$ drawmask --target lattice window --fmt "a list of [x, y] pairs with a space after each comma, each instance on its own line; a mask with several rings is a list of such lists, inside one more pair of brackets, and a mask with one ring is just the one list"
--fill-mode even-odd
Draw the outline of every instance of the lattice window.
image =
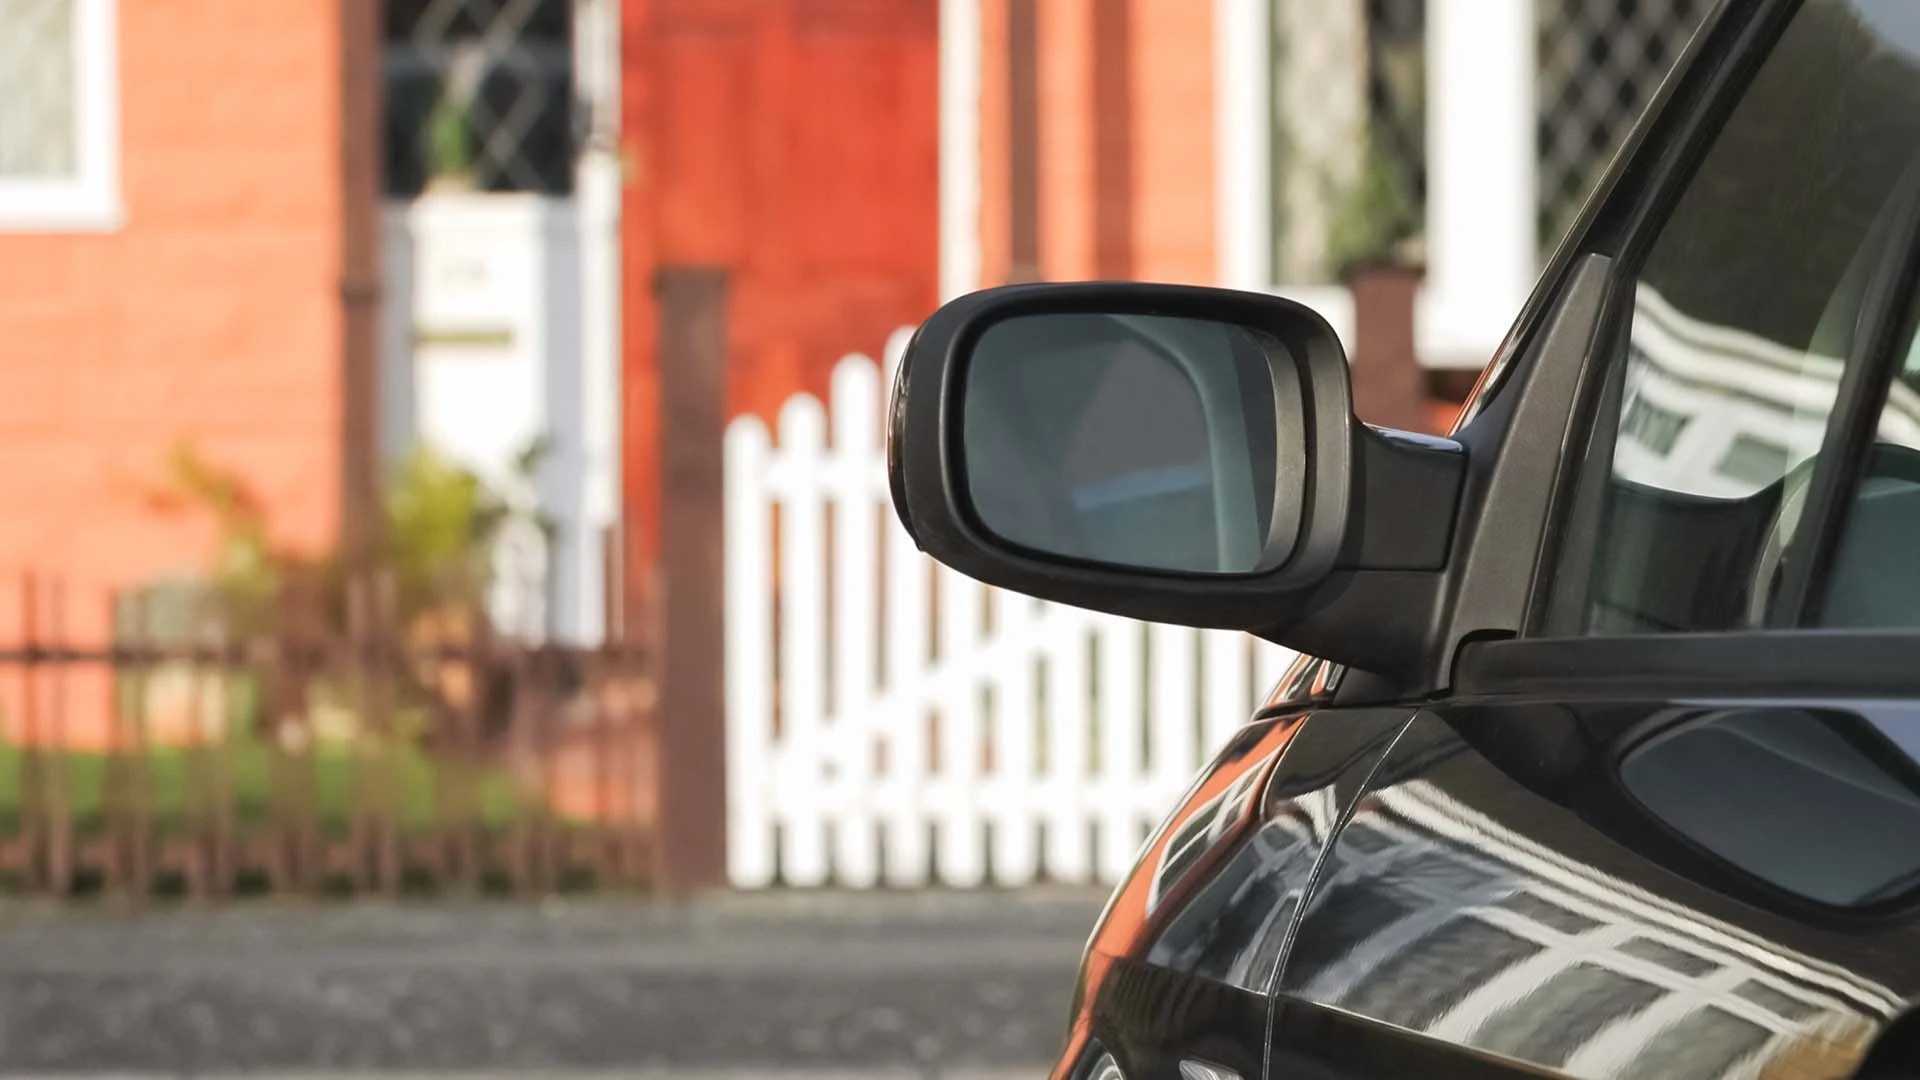
[[385, 0], [386, 182], [390, 194], [410, 197], [430, 188], [559, 194], [571, 191], [577, 134], [572, 41], [574, 4], [569, 0]]
[[1556, 246], [1590, 193], [1602, 169], [1613, 156], [1711, 6], [1711, 0], [1536, 0], [1538, 23], [1538, 187], [1540, 203], [1540, 237], [1544, 252]]
[[1351, 263], [1390, 254], [1415, 256], [1424, 221], [1425, 163], [1424, 0], [1271, 0], [1273, 267], [1278, 284], [1312, 284], [1332, 281]]
[[0, 228], [109, 227], [118, 220], [114, 144], [117, 139], [113, 28], [114, 0], [0, 0]]

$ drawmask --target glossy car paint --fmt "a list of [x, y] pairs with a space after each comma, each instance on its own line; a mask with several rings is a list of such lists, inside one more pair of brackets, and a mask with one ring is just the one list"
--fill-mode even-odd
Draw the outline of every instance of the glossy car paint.
[[[1860, 1062], [1874, 1037], [1919, 987], [1910, 922], [1902, 918], [1873, 929], [1760, 906], [1710, 861], [1692, 857], [1619, 788], [1607, 736], [1674, 707], [1675, 702], [1455, 702], [1416, 714], [1366, 787], [1326, 858], [1277, 991], [1276, 1060], [1320, 1064], [1339, 1076], [1352, 1074], [1351, 1046], [1312, 1035], [1319, 1015], [1335, 1011], [1368, 1021], [1374, 1054], [1384, 1042], [1451, 1074], [1542, 1073], [1583, 1077], [1845, 1076]], [[1516, 753], [1514, 731], [1525, 727], [1528, 745]]]
[[[1884, 657], [1852, 678], [1844, 644], [1820, 647], [1840, 659], [1811, 691], [1789, 676], [1690, 683], [1682, 660], [1659, 678], [1550, 677], [1553, 659], [1471, 641], [1443, 692], [1403, 694], [1308, 656], [1295, 665], [1256, 718], [1213, 761], [1150, 840], [1090, 939], [1055, 1080], [1384, 1077], [1793, 1078], [1920, 1075], [1920, 915], [1913, 904], [1835, 898], [1848, 880], [1906, 882], [1920, 856], [1920, 788], [1906, 772], [1920, 756], [1920, 706]], [[1792, 3], [1723, 3], [1690, 59], [1699, 88], [1637, 131], [1463, 411], [1460, 436], [1475, 453], [1504, 448], [1497, 437], [1475, 444], [1472, 423], [1511, 424], [1512, 396], [1545, 365], [1585, 362], [1544, 340], [1567, 315], [1575, 276], [1618, 254], [1650, 207], [1663, 170], [1682, 169], [1723, 81], [1757, 58], [1739, 51], [1791, 13]], [[1819, 741], [1853, 774], [1837, 788], [1831, 770], [1782, 768], [1753, 730]], [[1765, 769], [1714, 768], [1728, 745], [1759, 755]], [[1594, 323], [1570, 327], [1584, 354], [1604, 332]]]
[[[1832, 700], [1478, 700], [1469, 696], [1427, 706], [1335, 706], [1325, 688], [1326, 667], [1308, 659], [1294, 687], [1308, 695], [1253, 722], [1220, 755], [1157, 834], [1090, 939], [1071, 1039], [1053, 1076], [1068, 1080], [1107, 1052], [1128, 1077], [1566, 1076], [1588, 1078], [1822, 1077], [1919, 1074], [1920, 1029], [1898, 1020], [1920, 993], [1920, 919], [1909, 909], [1858, 915], [1764, 888], [1696, 848], [1621, 787], [1618, 750], [1703, 709], [1848, 706]], [[1891, 721], [1920, 731], [1920, 712], [1909, 705]], [[1858, 1074], [1877, 1042], [1875, 1063], [1891, 1071]], [[1792, 808], [1792, 790], [1768, 793]]]

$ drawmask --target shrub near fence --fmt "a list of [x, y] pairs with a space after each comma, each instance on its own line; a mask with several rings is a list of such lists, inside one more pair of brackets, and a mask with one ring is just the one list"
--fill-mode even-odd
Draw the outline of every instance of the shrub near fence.
[[348, 590], [351, 633], [334, 636], [292, 590], [277, 600], [271, 632], [230, 641], [206, 604], [189, 605], [184, 634], [157, 635], [148, 600], [120, 601], [114, 642], [86, 647], [64, 640], [70, 600], [58, 582], [27, 577], [18, 586], [19, 627], [0, 647], [0, 866], [14, 887], [55, 894], [101, 889], [138, 895], [159, 891], [214, 897], [238, 890], [395, 892], [424, 889], [547, 891], [577, 882], [616, 886], [643, 880], [652, 808], [644, 778], [651, 777], [650, 684], [635, 651], [538, 648], [490, 639], [470, 612], [452, 619], [478, 633], [404, 635], [379, 614], [386, 589], [368, 586]]
[[[778, 418], [778, 443], [756, 418], [739, 418], [726, 433], [728, 875], [737, 887], [837, 884], [846, 886], [1110, 881], [1127, 870], [1147, 832], [1207, 757], [1246, 717], [1294, 654], [1246, 635], [1132, 622], [992, 588], [936, 565], [916, 550], [890, 508], [882, 449], [881, 373], [873, 361], [855, 354], [842, 361], [832, 377], [830, 405], [804, 395], [789, 399]], [[903, 332], [889, 344], [890, 367], [906, 340]]]

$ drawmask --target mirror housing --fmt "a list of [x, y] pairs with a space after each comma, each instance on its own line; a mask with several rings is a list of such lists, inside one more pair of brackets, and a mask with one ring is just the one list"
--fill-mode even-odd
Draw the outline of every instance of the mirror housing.
[[[1313, 309], [1281, 297], [1213, 288], [1136, 283], [1010, 285], [962, 296], [939, 309], [914, 333], [897, 368], [889, 407], [888, 479], [898, 517], [919, 548], [954, 569], [992, 585], [1071, 605], [1146, 620], [1250, 632], [1333, 661], [1383, 673], [1413, 674], [1428, 636], [1465, 470], [1465, 451], [1454, 441], [1371, 428], [1354, 419], [1348, 362], [1335, 332]], [[1264, 343], [1275, 369], [1274, 392], [1298, 398], [1279, 402], [1279, 412], [1302, 429], [1288, 439], [1305, 453], [1279, 453], [1273, 469], [1275, 502], [1295, 509], [1284, 560], [1244, 573], [1196, 573], [1083, 561], [1021, 547], [996, 536], [975, 512], [969, 492], [963, 418], [968, 371], [986, 331], [1009, 320], [1040, 315], [1096, 315], [1197, 320], [1242, 329]]]

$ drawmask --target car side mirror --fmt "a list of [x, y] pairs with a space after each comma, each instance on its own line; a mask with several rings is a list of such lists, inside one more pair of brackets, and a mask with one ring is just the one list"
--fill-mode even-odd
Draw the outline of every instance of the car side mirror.
[[[1144, 619], [1235, 629], [1275, 628], [1343, 568], [1439, 568], [1463, 458], [1453, 442], [1374, 431], [1353, 419], [1348, 364], [1335, 333], [1311, 308], [1278, 297], [1208, 288], [1127, 283], [1010, 286], [968, 295], [945, 305], [922, 325], [905, 351], [893, 389], [888, 465], [896, 510], [921, 549], [982, 581], [1067, 603]], [[1356, 504], [1387, 483], [1424, 528], [1395, 535], [1357, 528]]]
[[1920, 823], [1920, 774], [1912, 711], [1895, 704], [1864, 702], [1849, 708], [1809, 708], [1789, 705], [1680, 711], [1664, 718], [1618, 761], [1621, 786], [1646, 813], [1691, 847], [1776, 890], [1837, 908], [1912, 907], [1920, 885], [1920, 857], [1911, 840]]

